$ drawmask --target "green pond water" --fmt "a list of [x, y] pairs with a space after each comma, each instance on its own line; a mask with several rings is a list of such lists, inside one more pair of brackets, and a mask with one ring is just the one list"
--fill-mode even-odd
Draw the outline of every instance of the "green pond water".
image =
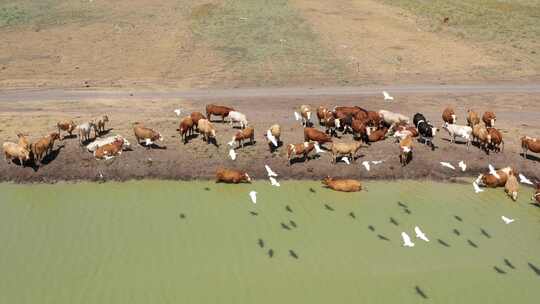
[[[126, 183], [31, 185], [0, 184], [0, 272], [0, 303], [257, 303], [537, 303], [540, 293], [540, 210], [530, 204], [532, 189], [522, 189], [518, 203], [508, 200], [502, 189], [489, 190], [475, 195], [471, 185], [452, 185], [428, 182], [367, 182], [368, 193], [338, 193], [322, 188], [318, 182], [283, 182], [279, 189], [261, 181], [250, 185], [229, 185], [200, 182], [139, 181]], [[402, 248], [401, 231], [414, 237], [414, 225], [419, 225], [431, 240], [427, 243], [413, 237], [415, 248]], [[257, 204], [251, 203], [248, 194], [252, 189], [258, 192]], [[502, 222], [501, 215], [516, 219], [514, 223], [507, 225]]]

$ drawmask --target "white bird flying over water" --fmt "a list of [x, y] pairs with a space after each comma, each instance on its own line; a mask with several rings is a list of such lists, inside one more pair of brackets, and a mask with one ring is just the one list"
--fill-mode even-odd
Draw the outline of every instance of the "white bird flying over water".
[[322, 150], [317, 142], [314, 143], [315, 150], [317, 154], [324, 153], [326, 152]]
[[404, 244], [402, 245], [405, 247], [414, 247], [415, 245], [411, 240], [410, 236], [407, 233], [403, 232], [401, 234]]
[[265, 168], [269, 177], [277, 177], [278, 175], [267, 165], [265, 165]]
[[505, 224], [509, 224], [515, 221], [515, 219], [511, 219], [506, 217], [507, 216], [501, 216], [501, 218], [504, 222]]
[[294, 112], [295, 120], [297, 120], [297, 121], [301, 119], [301, 115], [297, 112], [296, 111]]
[[341, 159], [348, 165], [350, 165], [350, 161], [349, 161], [348, 157], [342, 157]]
[[455, 167], [449, 163], [447, 162], [440, 162], [441, 165], [445, 167], [449, 168], [453, 170], [455, 170]]
[[280, 187], [280, 183], [278, 182], [277, 181], [275, 178], [270, 176], [269, 179], [271, 183], [272, 186]]
[[414, 229], [416, 234], [416, 237], [427, 242], [429, 242], [429, 239], [427, 237], [424, 232], [423, 233], [417, 225]]
[[384, 97], [385, 102], [386, 101], [389, 100], [393, 101], [394, 99], [394, 97], [390, 96], [388, 92], [384, 91], [382, 93]]
[[257, 196], [257, 192], [255, 191], [251, 191], [249, 194], [250, 197], [253, 203], [256, 204], [257, 199], [256, 194]]
[[370, 171], [370, 165], [368, 161], [363, 161], [362, 164], [366, 169], [368, 171]]
[[233, 160], [237, 159], [236, 158], [236, 151], [235, 153], [234, 149], [230, 149], [229, 154], [230, 158]]
[[182, 111], [179, 107], [178, 109], [176, 109], [175, 108], [174, 113], [176, 113], [177, 116], [181, 116], [180, 115]]
[[465, 169], [466, 171], [467, 166], [464, 162], [463, 160], [459, 162], [458, 165], [464, 173]]
[[276, 147], [278, 146], [278, 144], [276, 138], [272, 135], [271, 130], [267, 130], [267, 137], [270, 142]]
[[474, 183], [473, 181], [473, 186], [475, 193], [479, 193], [484, 191], [484, 189], [480, 188], [476, 181]]
[[494, 176], [498, 179], [500, 179], [500, 177], [493, 166], [490, 164], [488, 165], [489, 171], [489, 173]]
[[533, 185], [534, 185], [529, 179], [522, 174], [520, 172], [519, 176], [521, 184], [522, 183]]

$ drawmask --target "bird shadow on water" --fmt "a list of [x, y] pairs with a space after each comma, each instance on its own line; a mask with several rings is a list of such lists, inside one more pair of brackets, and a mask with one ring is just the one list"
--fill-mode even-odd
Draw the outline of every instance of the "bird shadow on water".
[[253, 216], [257, 216], [258, 214], [258, 213], [254, 211], [250, 211], [249, 213]]
[[370, 231], [375, 232], [375, 227], [373, 225], [369, 225], [368, 228]]
[[389, 241], [391, 240], [385, 236], [381, 234], [378, 234], [377, 236], [380, 240]]
[[274, 253], [273, 249], [269, 249], [268, 252], [269, 259], [270, 257], [271, 259], [274, 255]]
[[262, 248], [264, 248], [264, 242], [260, 237], [258, 240], [258, 245]]
[[424, 291], [420, 288], [421, 287], [417, 285], [416, 287], [415, 285], [415, 290], [416, 294], [423, 298], [424, 299], [428, 299], [428, 297]]
[[290, 251], [289, 249], [289, 252], [290, 256], [296, 259], [299, 259], [299, 257], [296, 252], [291, 249]]
[[441, 239], [437, 239], [438, 243], [444, 246], [445, 247], [449, 248], [450, 246], [451, 248], [450, 244], [449, 244], [443, 240]]
[[530, 262], [528, 262], [529, 269], [530, 267], [532, 271], [538, 276], [540, 276], [540, 268], [539, 268], [535, 265]]
[[285, 208], [286, 210], [287, 211], [291, 213], [293, 213], [293, 212], [292, 208], [288, 205], [287, 204]]
[[459, 221], [462, 222], [463, 222], [463, 220], [460, 216], [456, 215], [454, 215], [454, 218]]
[[505, 271], [500, 268], [496, 266], [493, 266], [493, 268], [497, 273], [502, 274], [506, 274], [506, 271]]
[[457, 229], [453, 229], [453, 232], [456, 236], [460, 236], [461, 234], [459, 230]]
[[505, 258], [504, 257], [504, 261], [505, 265], [506, 265], [510, 268], [512, 269], [516, 269], [515, 266], [511, 263], [509, 259]]
[[390, 223], [394, 224], [395, 226], [399, 226], [399, 224], [396, 219], [395, 219], [392, 217], [389, 218]]
[[491, 238], [491, 235], [484, 229], [482, 228], [480, 229], [482, 234], [487, 238]]
[[325, 209], [329, 210], [330, 211], [334, 211], [334, 210], [330, 205], [326, 204], [324, 204]]
[[349, 215], [352, 219], [356, 219], [356, 217], [354, 213], [354, 212], [351, 211], [349, 214]]
[[470, 246], [476, 248], [478, 248], [478, 245], [471, 240], [468, 239], [467, 241]]

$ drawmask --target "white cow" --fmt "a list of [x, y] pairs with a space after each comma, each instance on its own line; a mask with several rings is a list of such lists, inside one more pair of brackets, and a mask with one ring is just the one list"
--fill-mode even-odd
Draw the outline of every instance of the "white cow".
[[453, 144], [455, 141], [456, 137], [459, 137], [465, 139], [467, 144], [467, 150], [469, 150], [469, 148], [472, 138], [472, 128], [468, 126], [462, 125], [450, 124], [446, 122], [443, 126], [443, 130], [444, 129], [449, 133], [451, 141]]
[[409, 123], [410, 119], [406, 116], [402, 114], [389, 111], [385, 110], [380, 110], [378, 113], [382, 118], [384, 122], [392, 127], [394, 125], [398, 123], [403, 122]]
[[241, 128], [244, 129], [246, 126], [247, 128], [248, 122], [246, 116], [246, 115], [237, 111], [230, 111], [228, 117], [229, 115], [230, 120], [230, 124], [232, 127], [234, 123], [239, 123]]

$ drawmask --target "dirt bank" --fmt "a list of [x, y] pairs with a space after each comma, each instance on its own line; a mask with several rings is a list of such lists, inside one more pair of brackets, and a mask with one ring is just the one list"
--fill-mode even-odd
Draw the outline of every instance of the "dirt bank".
[[[469, 177], [485, 171], [489, 162], [497, 167], [512, 165], [531, 178], [540, 178], [540, 158], [532, 157], [526, 161], [521, 157], [518, 139], [520, 135], [540, 136], [540, 96], [536, 94], [463, 94], [411, 94], [397, 95], [394, 103], [383, 103], [381, 96], [295, 96], [224, 98], [215, 99], [209, 98], [184, 100], [160, 98], [142, 100], [101, 98], [78, 100], [48, 101], [28, 100], [20, 101], [16, 100], [0, 102], [0, 139], [14, 141], [16, 132], [28, 133], [32, 141], [54, 130], [56, 121], [67, 118], [82, 122], [106, 112], [111, 119], [109, 134], [120, 134], [126, 136], [133, 144], [133, 149], [112, 160], [98, 162], [74, 137], [57, 143], [55, 152], [41, 167], [21, 167], [13, 163], [0, 162], [0, 180], [23, 183], [86, 180], [120, 180], [149, 178], [164, 179], [212, 179], [217, 167], [223, 166], [245, 169], [255, 178], [261, 179], [266, 178], [265, 163], [279, 174], [279, 179], [319, 179], [327, 175], [365, 179], [413, 179], [456, 180], [464, 176]], [[350, 166], [344, 163], [330, 164], [330, 155], [324, 154], [307, 162], [298, 162], [289, 167], [283, 147], [274, 154], [270, 153], [263, 134], [272, 123], [282, 124], [282, 139], [285, 144], [303, 142], [303, 133], [300, 124], [294, 120], [293, 110], [303, 103], [314, 106], [356, 105], [375, 110], [382, 108], [401, 112], [410, 116], [417, 112], [422, 112], [437, 125], [441, 125], [440, 113], [446, 105], [455, 106], [458, 116], [458, 123], [464, 123], [466, 110], [471, 107], [478, 111], [493, 110], [498, 114], [497, 123], [505, 138], [504, 152], [487, 155], [474, 146], [468, 152], [465, 145], [448, 143], [446, 134], [442, 131], [435, 141], [437, 148], [434, 152], [424, 145], [415, 142], [414, 159], [405, 169], [400, 166], [398, 158], [398, 146], [390, 139], [361, 148], [361, 157]], [[237, 150], [238, 158], [233, 162], [228, 156], [229, 147], [227, 143], [235, 132], [228, 124], [216, 123], [219, 147], [205, 143], [199, 138], [194, 138], [186, 145], [181, 143], [177, 130], [179, 119], [172, 111], [180, 106], [187, 111], [203, 111], [205, 104], [210, 102], [230, 105], [247, 115], [256, 132], [256, 144]], [[165, 139], [161, 149], [148, 149], [135, 144], [130, 125], [137, 120], [161, 132]], [[467, 172], [453, 171], [440, 165], [439, 161], [448, 161], [455, 165], [462, 160], [468, 165]], [[365, 160], [383, 160], [383, 164], [373, 165], [369, 172], [360, 164]], [[335, 141], [352, 141], [349, 134]]]

